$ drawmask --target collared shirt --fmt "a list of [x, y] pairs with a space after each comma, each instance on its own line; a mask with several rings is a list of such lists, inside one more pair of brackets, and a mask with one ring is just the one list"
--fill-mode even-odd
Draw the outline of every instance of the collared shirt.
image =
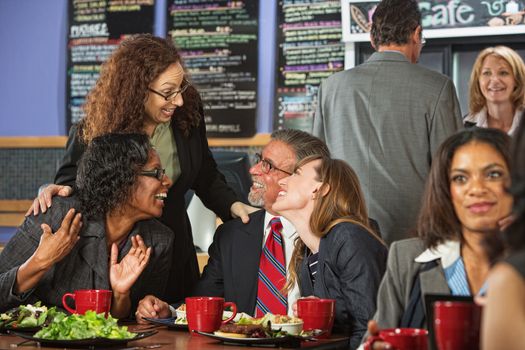
[[[461, 256], [460, 243], [457, 241], [453, 241], [449, 240], [433, 248], [429, 248], [417, 257], [415, 259], [416, 262], [421, 263], [425, 263], [439, 259], [440, 259], [444, 272], [447, 283], [451, 291], [452, 295], [464, 296], [468, 296], [472, 295], [468, 282], [465, 268], [463, 260]], [[478, 295], [485, 295], [487, 287], [487, 282], [485, 282], [478, 293]]]
[[[289, 269], [288, 269], [294, 248], [294, 243], [297, 233], [295, 227], [287, 220], [283, 217], [279, 217], [283, 226], [282, 235], [284, 242], [287, 277], [288, 279], [289, 273]], [[287, 300], [288, 302], [288, 315], [293, 317], [293, 311], [292, 306], [297, 300], [300, 296], [300, 292], [297, 282], [292, 289], [288, 294]], [[271, 228], [270, 222], [272, 218], [277, 216], [266, 212], [264, 220], [264, 232], [263, 247], [270, 232]]]
[[157, 125], [150, 140], [151, 143], [159, 155], [162, 166], [166, 171], [166, 175], [170, 178], [173, 183], [175, 183], [181, 173], [179, 159], [175, 140], [172, 129], [169, 122], [163, 123]]
[[[485, 106], [482, 110], [477, 113], [467, 115], [464, 119], [465, 123], [466, 122], [474, 123], [477, 127], [486, 128], [488, 127], [488, 123], [487, 110]], [[522, 114], [524, 110], [523, 108], [517, 108], [513, 118], [513, 121], [510, 128], [507, 133], [510, 137], [515, 132], [519, 124]]]

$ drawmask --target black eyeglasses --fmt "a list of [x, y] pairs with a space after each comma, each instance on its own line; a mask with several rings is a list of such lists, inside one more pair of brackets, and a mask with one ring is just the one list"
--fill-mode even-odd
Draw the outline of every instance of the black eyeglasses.
[[149, 91], [158, 95], [162, 97], [167, 101], [171, 101], [175, 99], [178, 95], [184, 93], [188, 88], [188, 87], [192, 85], [187, 81], [183, 79], [183, 84], [179, 90], [176, 90], [167, 94], [166, 95], [153, 89], [149, 88], [148, 89]]
[[149, 170], [144, 170], [139, 173], [139, 175], [157, 178], [161, 182], [166, 172], [165, 169], [161, 169], [155, 168], [157, 169]]
[[261, 163], [261, 168], [264, 173], [267, 174], [273, 169], [279, 171], [280, 171], [288, 175], [292, 175], [292, 173], [285, 170], [279, 168], [274, 165], [268, 160], [263, 158], [261, 154], [259, 153], [255, 153], [256, 164]]

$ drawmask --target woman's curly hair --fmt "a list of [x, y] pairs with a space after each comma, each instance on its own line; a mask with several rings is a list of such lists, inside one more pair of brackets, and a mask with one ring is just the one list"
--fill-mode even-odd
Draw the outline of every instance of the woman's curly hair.
[[[139, 133], [144, 132], [144, 121], [147, 116], [145, 108], [145, 102], [148, 97], [148, 88], [152, 82], [170, 66], [175, 63], [182, 63], [181, 56], [171, 40], [157, 37], [147, 34], [138, 34], [123, 41], [110, 57], [102, 66], [100, 76], [95, 85], [88, 95], [83, 107], [86, 115], [81, 122], [79, 130], [79, 137], [87, 144], [96, 137], [104, 134], [117, 132], [132, 133]], [[198, 127], [201, 116], [201, 102], [200, 97], [196, 89], [191, 86], [183, 93], [184, 105], [175, 110], [172, 121], [182, 131], [185, 136], [189, 135], [191, 128]]]
[[75, 192], [80, 202], [80, 211], [89, 219], [103, 219], [106, 214], [119, 209], [130, 200], [137, 181], [139, 171], [143, 169], [149, 158], [149, 154], [152, 149], [148, 136], [144, 134], [108, 134], [94, 138], [79, 161]]

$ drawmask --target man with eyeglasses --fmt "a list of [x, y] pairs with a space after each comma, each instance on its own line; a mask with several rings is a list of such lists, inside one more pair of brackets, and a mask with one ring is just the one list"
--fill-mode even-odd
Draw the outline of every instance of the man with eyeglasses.
[[360, 180], [370, 215], [380, 223], [383, 236], [388, 243], [407, 237], [415, 222], [419, 209], [420, 199], [429, 170], [432, 156], [442, 141], [462, 127], [460, 108], [453, 83], [448, 77], [417, 65], [425, 39], [422, 34], [421, 14], [416, 0], [383, 0], [378, 5], [372, 17], [371, 42], [376, 51], [366, 62], [352, 69], [337, 73], [325, 80], [319, 88], [317, 108], [313, 124], [313, 134], [326, 141], [333, 156], [346, 161], [354, 168]]
[[[250, 169], [253, 181], [248, 197], [250, 204], [264, 208], [251, 214], [249, 223], [243, 224], [240, 219], [231, 220], [221, 225], [215, 233], [213, 242], [208, 251], [209, 261], [193, 294], [203, 296], [220, 296], [237, 304], [238, 311], [258, 316], [267, 312], [292, 315], [292, 305], [300, 295], [297, 286], [287, 295], [278, 295], [279, 303], [272, 305], [273, 300], [265, 299], [265, 288], [270, 287], [275, 294], [279, 294], [278, 282], [271, 278], [272, 274], [266, 274], [262, 266], [269, 255], [275, 253], [268, 246], [270, 240], [274, 239], [274, 229], [279, 230], [279, 240], [284, 258], [280, 265], [285, 269], [283, 278], [286, 278], [286, 272], [293, 250], [294, 239], [297, 235], [294, 226], [271, 210], [280, 190], [279, 180], [292, 174], [296, 163], [300, 160], [313, 155], [330, 156], [327, 146], [319, 139], [303, 131], [289, 129], [275, 131], [271, 136], [271, 140], [256, 157], [256, 162]], [[140, 302], [137, 313], [137, 321], [142, 322], [141, 317], [170, 317], [174, 312], [173, 307], [153, 296], [147, 296]]]

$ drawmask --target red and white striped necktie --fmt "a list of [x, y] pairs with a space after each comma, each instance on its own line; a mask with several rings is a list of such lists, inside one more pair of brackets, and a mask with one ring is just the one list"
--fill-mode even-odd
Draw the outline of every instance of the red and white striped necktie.
[[260, 260], [258, 279], [258, 289], [256, 307], [256, 317], [261, 317], [267, 313], [287, 315], [287, 295], [283, 294], [282, 290], [286, 283], [286, 269], [284, 251], [284, 245], [281, 231], [283, 227], [279, 217], [274, 217], [270, 222], [271, 229], [263, 248]]

